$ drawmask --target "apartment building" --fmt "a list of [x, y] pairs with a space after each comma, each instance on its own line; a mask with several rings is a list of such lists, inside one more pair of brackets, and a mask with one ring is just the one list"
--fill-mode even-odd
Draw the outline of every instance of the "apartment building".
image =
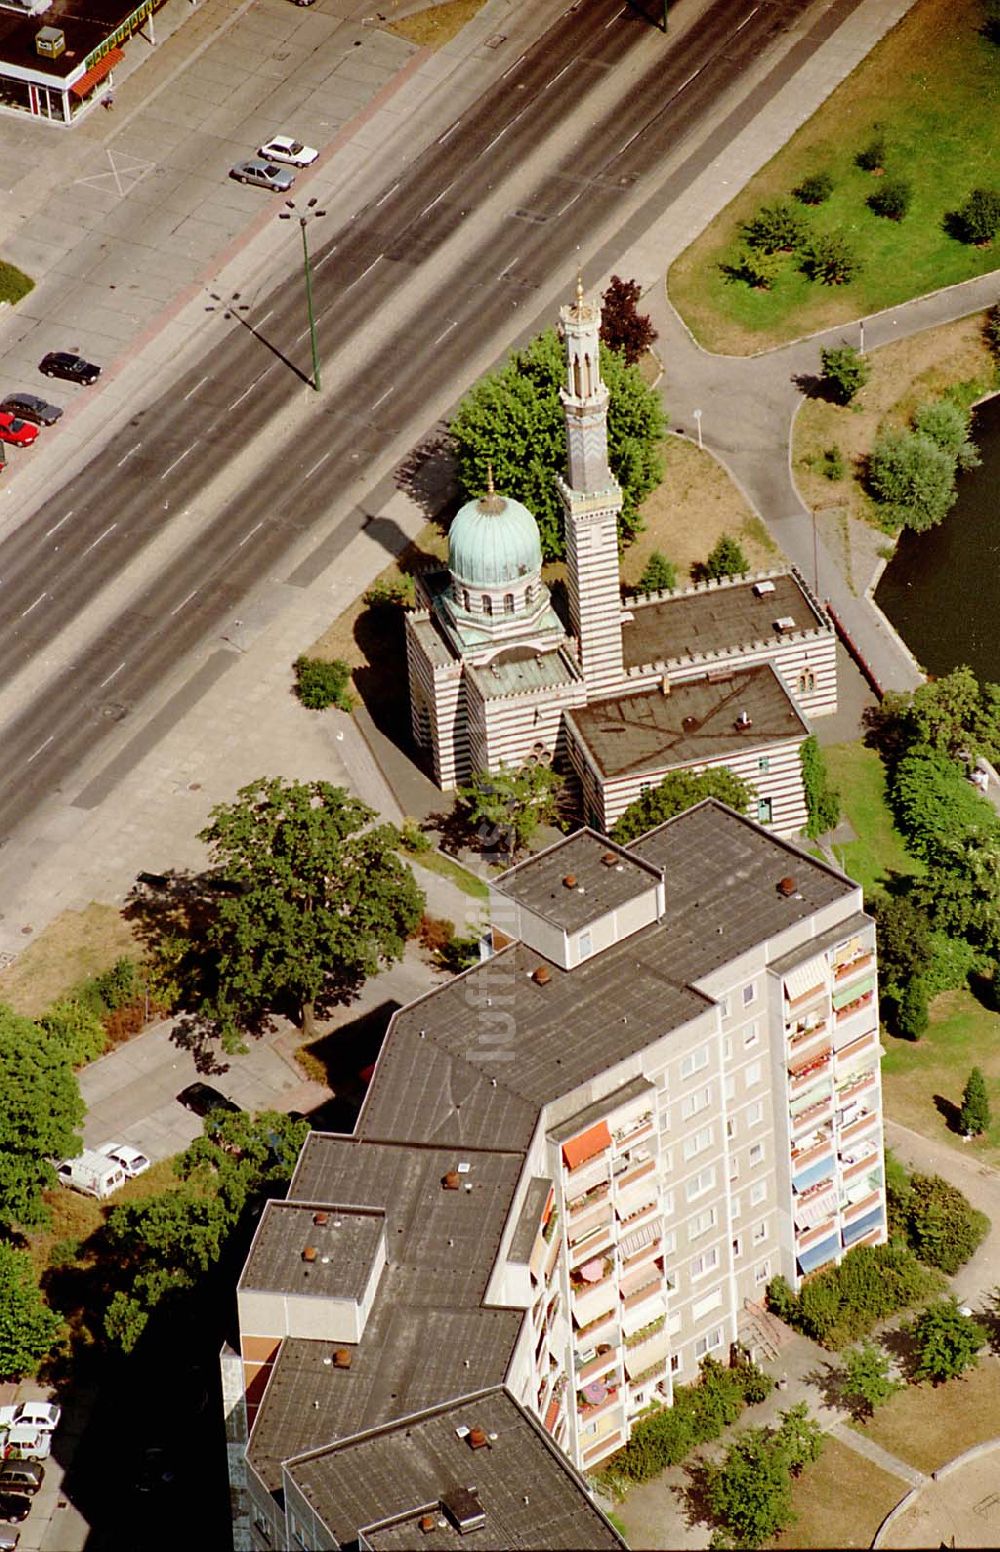
[[[484, 962], [394, 1015], [354, 1135], [309, 1137], [286, 1200], [266, 1208], [238, 1288], [240, 1346], [222, 1359], [238, 1547], [343, 1546], [370, 1527], [427, 1521], [418, 1545], [449, 1546], [458, 1532], [445, 1500], [456, 1486], [481, 1488], [462, 1426], [487, 1436], [492, 1464], [522, 1433], [551, 1491], [587, 1503], [580, 1476], [623, 1445], [639, 1412], [696, 1378], [701, 1358], [757, 1342], [756, 1312], [770, 1278], [781, 1271], [793, 1285], [855, 1244], [885, 1239], [874, 927], [851, 880], [725, 806], [709, 800], [624, 848], [585, 829], [503, 874], [491, 888], [492, 933]], [[444, 1443], [420, 1488], [389, 1469], [362, 1505], [344, 1499], [344, 1461], [368, 1439], [379, 1439], [380, 1458], [408, 1460], [407, 1429], [459, 1408], [462, 1424], [433, 1424]], [[607, 1521], [583, 1517], [570, 1544], [557, 1539], [545, 1515], [526, 1534], [530, 1546], [609, 1545]], [[492, 1428], [472, 1420], [487, 1391], [518, 1425]], [[470, 1545], [498, 1545], [496, 1522], [461, 1538]]]

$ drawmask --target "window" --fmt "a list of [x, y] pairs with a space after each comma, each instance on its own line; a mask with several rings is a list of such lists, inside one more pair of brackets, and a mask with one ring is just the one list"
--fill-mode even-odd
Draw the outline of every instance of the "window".
[[667, 1323], [667, 1331], [670, 1336], [675, 1336], [680, 1332], [682, 1324], [682, 1317], [680, 1313], [675, 1313], [670, 1316]]
[[728, 1118], [726, 1122], [726, 1135], [728, 1140], [732, 1140], [736, 1133], [737, 1126], [735, 1118]]
[[685, 1096], [681, 1104], [681, 1111], [682, 1119], [686, 1121], [703, 1109], [707, 1108], [711, 1101], [711, 1087], [707, 1086]]
[[752, 1062], [746, 1069], [745, 1074], [745, 1084], [748, 1089], [760, 1083], [761, 1079], [762, 1070], [760, 1061]]
[[661, 1112], [659, 1118], [659, 1130], [663, 1133], [669, 1132], [671, 1123], [669, 1106], [665, 1106]]
[[716, 1178], [714, 1165], [703, 1170], [689, 1180], [686, 1185], [685, 1192], [687, 1201], [692, 1201], [714, 1187]]
[[670, 1357], [670, 1368], [671, 1374], [675, 1375], [681, 1372], [682, 1367], [681, 1356], [677, 1353], [672, 1353]]
[[738, 1194], [731, 1198], [730, 1211], [731, 1218], [734, 1222], [741, 1216], [741, 1199]]
[[768, 756], [763, 756], [758, 759], [758, 772], [762, 774], [768, 773], [770, 769], [770, 760]]
[[684, 1141], [684, 1159], [688, 1161], [707, 1148], [711, 1146], [713, 1139], [713, 1130], [711, 1126], [701, 1129]]
[[733, 1051], [732, 1038], [726, 1035], [723, 1042], [723, 1059], [726, 1063], [732, 1059]]
[[662, 1249], [664, 1257], [671, 1255], [675, 1252], [676, 1246], [676, 1231], [672, 1230], [663, 1235], [662, 1244]]
[[677, 1291], [678, 1283], [677, 1273], [674, 1270], [670, 1270], [665, 1273], [665, 1286], [667, 1291], [672, 1293]]
[[468, 589], [463, 589], [462, 594], [462, 601], [463, 607], [466, 612], [470, 612], [470, 597]]
[[681, 1077], [685, 1079], [690, 1077], [708, 1065], [709, 1055], [707, 1046], [703, 1046], [688, 1054], [681, 1060]]
[[492, 598], [486, 594], [482, 594], [482, 611], [485, 616], [492, 616], [493, 608]]
[[272, 1540], [272, 1528], [270, 1523], [266, 1516], [258, 1509], [254, 1507], [253, 1512], [253, 1526], [264, 1539], [269, 1542]]
[[730, 1000], [728, 995], [719, 999], [718, 1003], [720, 1011], [720, 1015], [722, 1019], [727, 1019], [730, 1014]]
[[672, 1148], [661, 1151], [660, 1160], [660, 1171], [661, 1175], [667, 1175], [671, 1173], [673, 1168]]
[[727, 1075], [724, 1080], [723, 1087], [724, 1096], [727, 1101], [731, 1101], [734, 1097], [735, 1093], [735, 1078], [731, 1075]]
[[689, 1241], [693, 1241], [714, 1227], [717, 1219], [717, 1210], [713, 1207], [704, 1210], [690, 1221], [688, 1233]]
[[799, 673], [797, 684], [799, 694], [813, 693], [815, 686], [815, 674], [811, 669], [807, 669]]
[[695, 1355], [699, 1361], [712, 1351], [722, 1346], [723, 1337], [722, 1327], [713, 1330], [697, 1339], [695, 1345]]
[[[695, 1281], [717, 1269], [719, 1265], [719, 1250], [717, 1246], [704, 1251], [692, 1261], [690, 1271], [691, 1280]], [[701, 1318], [696, 1307], [694, 1313], [694, 1320]]]
[[771, 1265], [769, 1259], [765, 1259], [754, 1268], [754, 1282], [758, 1286], [769, 1281], [771, 1274]]
[[742, 1003], [744, 1008], [752, 1005], [756, 998], [756, 984], [752, 982], [745, 985], [742, 989]]
[[763, 1118], [764, 1107], [762, 1101], [757, 1101], [747, 1108], [747, 1122], [748, 1126], [752, 1127], [760, 1124]]
[[504, 614], [513, 614], [515, 609], [515, 604], [514, 595], [510, 594], [505, 594], [504, 599]]
[[742, 1037], [743, 1049], [746, 1050], [752, 1049], [758, 1043], [759, 1037], [759, 1025], [757, 1020], [750, 1022], [744, 1029]]
[[739, 1178], [739, 1165], [737, 1157], [734, 1154], [730, 1156], [728, 1177], [730, 1182], [733, 1182]]
[[763, 825], [772, 823], [772, 802], [770, 798], [763, 798], [758, 800], [757, 809], [757, 822]]
[[763, 1143], [757, 1143], [752, 1145], [749, 1151], [749, 1162], [752, 1167], [764, 1161], [764, 1147]]
[[734, 1258], [739, 1259], [743, 1253], [743, 1249], [742, 1236], [737, 1235], [732, 1241], [732, 1249]]
[[579, 958], [582, 960], [588, 957], [592, 954], [592, 935], [588, 930], [580, 933], [578, 942], [579, 944]]
[[695, 1303], [692, 1309], [692, 1318], [695, 1323], [700, 1323], [705, 1317], [722, 1304], [723, 1298], [722, 1288], [718, 1287], [711, 1293]]
[[752, 1206], [756, 1206], [766, 1198], [767, 1194], [767, 1183], [764, 1181], [758, 1181], [752, 1187], [750, 1193], [750, 1201]]
[[525, 604], [528, 608], [531, 606], [534, 600], [534, 588], [532, 584], [528, 584], [525, 590]]
[[767, 1237], [767, 1225], [766, 1220], [763, 1220], [754, 1227], [752, 1234], [752, 1244], [758, 1245], [764, 1242]]
[[672, 1215], [675, 1209], [675, 1197], [672, 1189], [664, 1193], [662, 1200], [662, 1210], [664, 1218]]

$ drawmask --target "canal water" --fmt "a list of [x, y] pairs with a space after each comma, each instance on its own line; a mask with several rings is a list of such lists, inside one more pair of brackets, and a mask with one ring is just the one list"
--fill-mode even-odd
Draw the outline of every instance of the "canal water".
[[983, 461], [979, 467], [958, 476], [958, 501], [939, 526], [923, 534], [904, 529], [895, 552], [879, 583], [874, 598], [925, 670], [938, 678], [960, 664], [968, 664], [981, 680], [1000, 682], [1000, 396], [994, 396], [974, 413], [972, 435]]

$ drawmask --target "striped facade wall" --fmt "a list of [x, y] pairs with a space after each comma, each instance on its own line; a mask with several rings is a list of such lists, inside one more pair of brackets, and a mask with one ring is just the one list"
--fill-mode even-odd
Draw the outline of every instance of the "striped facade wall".
[[716, 671], [730, 671], [766, 662], [771, 664], [805, 717], [809, 719], [835, 713], [837, 709], [836, 639], [831, 629], [829, 634], [820, 631], [795, 633], [781, 640], [764, 641], [714, 653], [697, 654], [633, 667], [626, 672], [629, 690], [657, 686], [666, 671], [674, 685]]
[[431, 748], [435, 781], [443, 790], [452, 788], [470, 773], [468, 719], [462, 664], [457, 660], [444, 665], [432, 664], [410, 623], [419, 616], [406, 616], [406, 640], [412, 731], [418, 746]]
[[[587, 822], [606, 834], [628, 806], [647, 790], [658, 785], [668, 774], [683, 769], [697, 773], [709, 769], [725, 767], [753, 787], [757, 796], [747, 809], [748, 817], [757, 820], [782, 837], [795, 836], [804, 826], [808, 817], [799, 754], [805, 736], [763, 748], [759, 746], [716, 759], [694, 762], [686, 766], [669, 765], [658, 770], [648, 768], [639, 773], [606, 778], [601, 775], [586, 750], [570, 728], [568, 732], [568, 755], [581, 784]], [[758, 808], [760, 802], [770, 802], [770, 819]]]
[[559, 487], [565, 509], [567, 584], [572, 630], [577, 639], [581, 669], [592, 695], [618, 688], [624, 676], [621, 619], [621, 602], [616, 520], [621, 503], [612, 492], [592, 497], [580, 496], [561, 481]]
[[502, 766], [515, 767], [524, 764], [530, 757], [537, 756], [546, 763], [557, 762], [565, 749], [564, 712], [586, 702], [586, 686], [579, 681], [532, 691], [485, 699], [471, 679], [467, 691], [470, 762], [473, 768], [497, 772]]

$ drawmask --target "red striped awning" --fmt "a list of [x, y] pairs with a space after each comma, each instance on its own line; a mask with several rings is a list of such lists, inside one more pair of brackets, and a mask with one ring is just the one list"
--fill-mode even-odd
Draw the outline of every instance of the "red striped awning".
[[113, 47], [78, 80], [70, 85], [70, 89], [78, 98], [83, 98], [119, 64], [124, 60], [124, 53], [121, 48]]

